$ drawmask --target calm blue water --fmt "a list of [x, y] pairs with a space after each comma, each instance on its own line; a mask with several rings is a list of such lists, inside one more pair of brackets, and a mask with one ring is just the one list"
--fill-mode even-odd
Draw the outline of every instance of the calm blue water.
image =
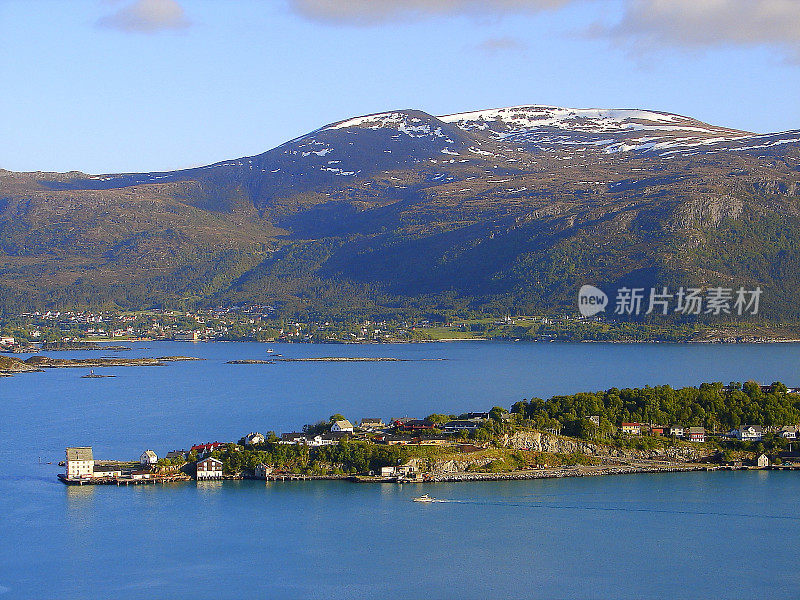
[[[59, 467], [38, 462], [61, 461], [66, 445], [93, 445], [97, 458], [135, 458], [147, 447], [161, 453], [204, 441], [232, 441], [252, 430], [289, 431], [339, 411], [350, 418], [408, 416], [507, 407], [518, 399], [595, 389], [665, 383], [676, 385], [750, 379], [799, 385], [800, 346], [722, 346], [464, 343], [384, 346], [273, 345], [286, 356], [389, 356], [431, 360], [395, 363], [289, 363], [273, 365], [225, 365], [225, 360], [266, 357], [264, 344], [151, 343], [120, 356], [193, 355], [207, 360], [151, 367], [104, 369], [117, 378], [81, 380], [85, 370], [61, 369], [0, 379], [0, 598], [236, 598], [255, 593], [258, 597], [315, 598], [348, 597], [442, 598], [535, 597], [657, 598], [740, 597], [764, 593], [796, 597], [800, 577], [786, 545], [800, 534], [797, 511], [800, 477], [797, 473], [697, 473], [535, 481], [399, 486], [317, 482], [273, 484], [234, 482], [162, 486], [66, 488], [54, 479]], [[424, 491], [455, 502], [422, 506], [408, 500]], [[60, 356], [91, 356], [87, 353], [56, 353]]]

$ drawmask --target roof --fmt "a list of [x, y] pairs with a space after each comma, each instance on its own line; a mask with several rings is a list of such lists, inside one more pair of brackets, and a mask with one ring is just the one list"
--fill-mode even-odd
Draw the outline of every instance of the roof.
[[66, 450], [66, 455], [67, 461], [89, 461], [93, 460], [92, 447], [67, 447]]
[[455, 420], [445, 423], [444, 426], [446, 428], [452, 428], [456, 427], [467, 428], [476, 428], [480, 426], [479, 422], [472, 420]]
[[212, 450], [225, 444], [218, 442], [214, 442], [210, 443], [194, 445], [191, 448], [192, 451], [198, 450]]
[[400, 424], [400, 427], [407, 428], [434, 428], [434, 423], [430, 421], [426, 420], [413, 419]]
[[347, 433], [343, 432], [327, 432], [320, 435], [319, 437], [324, 440], [339, 440], [343, 439], [347, 437]]
[[143, 453], [143, 455], [148, 457], [149, 458], [157, 458], [157, 456], [155, 452], [151, 450], [145, 450]]
[[690, 427], [685, 431], [689, 434], [696, 433], [705, 433], [705, 429], [704, 427], [700, 427], [694, 426], [696, 427]]
[[361, 421], [361, 425], [368, 424], [383, 424], [383, 423], [382, 419], [378, 418], [363, 418]]
[[222, 461], [216, 458], [210, 457], [208, 457], [198, 461], [198, 465], [199, 464], [210, 462], [216, 462], [222, 465]]
[[121, 467], [117, 465], [111, 465], [95, 464], [93, 470], [95, 472], [121, 471]]
[[343, 420], [339, 420], [334, 423], [336, 425], [340, 428], [345, 429], [343, 428], [348, 428], [352, 429], [353, 427], [352, 423], [349, 420], [345, 419]]
[[307, 439], [307, 434], [303, 433], [293, 432], [288, 433], [281, 433], [281, 439], [285, 441], [292, 440], [303, 439]]

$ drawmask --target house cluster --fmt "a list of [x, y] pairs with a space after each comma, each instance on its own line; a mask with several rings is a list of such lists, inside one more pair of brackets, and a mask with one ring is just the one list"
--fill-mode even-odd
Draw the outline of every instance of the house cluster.
[[[706, 430], [702, 427], [685, 427], [678, 425], [674, 425], [667, 427], [644, 423], [631, 422], [621, 424], [621, 430], [623, 434], [635, 436], [647, 435], [656, 436], [670, 436], [694, 442], [706, 442]], [[720, 437], [754, 442], [761, 441], [766, 433], [771, 433], [791, 441], [798, 439], [799, 425], [791, 425], [765, 428], [760, 425], [743, 425], [732, 430]]]
[[279, 443], [286, 444], [302, 444], [312, 447], [316, 447], [337, 444], [344, 436], [356, 439], [369, 439], [374, 442], [390, 445], [454, 445], [459, 443], [455, 434], [473, 431], [489, 418], [488, 412], [462, 414], [461, 418], [443, 423], [435, 423], [427, 419], [395, 418], [386, 423], [380, 418], [364, 418], [356, 427], [348, 420], [339, 420], [331, 424], [330, 431], [316, 434], [310, 434], [306, 432], [297, 432], [283, 433]]
[[658, 437], [669, 436], [694, 442], [702, 443], [706, 441], [706, 431], [704, 427], [686, 427], [679, 425], [664, 426], [646, 423], [633, 422], [623, 423], [621, 425], [621, 430], [623, 434], [637, 436], [648, 435]]

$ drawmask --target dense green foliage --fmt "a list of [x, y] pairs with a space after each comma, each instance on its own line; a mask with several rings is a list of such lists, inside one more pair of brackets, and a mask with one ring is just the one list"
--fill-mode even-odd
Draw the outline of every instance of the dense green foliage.
[[623, 422], [638, 422], [665, 425], [702, 426], [712, 431], [726, 432], [743, 424], [758, 424], [766, 426], [776, 426], [800, 423], [800, 395], [788, 393], [785, 385], [775, 382], [765, 392], [754, 381], [743, 384], [734, 383], [727, 387], [720, 383], [705, 383], [698, 387], [673, 388], [668, 385], [653, 387], [618, 389], [614, 388], [601, 392], [556, 396], [546, 401], [536, 398], [519, 402], [512, 407], [512, 412], [545, 428], [557, 425], [573, 429], [578, 435], [592, 436], [587, 430], [593, 426], [587, 418], [594, 415], [601, 417], [601, 427], [619, 426]]
[[309, 474], [350, 474], [379, 471], [381, 467], [402, 464], [411, 456], [409, 449], [403, 446], [378, 445], [364, 441], [344, 440], [336, 444], [312, 449], [302, 444], [282, 444], [275, 442], [268, 442], [251, 449], [245, 449], [233, 444], [228, 445], [222, 450], [216, 451], [211, 455], [222, 460], [224, 473], [237, 473], [254, 470], [256, 466], [263, 463], [271, 466], [280, 471]]

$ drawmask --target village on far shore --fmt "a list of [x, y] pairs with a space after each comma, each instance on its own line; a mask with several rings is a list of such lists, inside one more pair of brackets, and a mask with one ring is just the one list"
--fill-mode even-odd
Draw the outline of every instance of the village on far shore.
[[[65, 472], [58, 477], [67, 485], [106, 484], [120, 485], [232, 479], [290, 480], [295, 479], [345, 479], [361, 482], [426, 482], [486, 479], [516, 479], [614, 474], [620, 473], [762, 468], [800, 470], [800, 453], [793, 451], [800, 429], [799, 424], [742, 424], [726, 431], [709, 431], [705, 426], [624, 421], [614, 425], [599, 414], [584, 415], [563, 425], [557, 420], [529, 419], [533, 404], [518, 403], [509, 411], [497, 406], [490, 411], [450, 415], [432, 414], [425, 418], [395, 418], [385, 422], [379, 418], [362, 418], [356, 426], [342, 415], [332, 415], [329, 420], [305, 426], [302, 432], [268, 433], [249, 432], [236, 442], [210, 442], [193, 444], [189, 450], [171, 450], [162, 457], [149, 448], [143, 451], [138, 461], [127, 462], [95, 460], [91, 446], [66, 448]], [[713, 384], [715, 393], [730, 394], [746, 390], [751, 394], [780, 395], [788, 405], [800, 407], [800, 390], [777, 384], [761, 387]]]

